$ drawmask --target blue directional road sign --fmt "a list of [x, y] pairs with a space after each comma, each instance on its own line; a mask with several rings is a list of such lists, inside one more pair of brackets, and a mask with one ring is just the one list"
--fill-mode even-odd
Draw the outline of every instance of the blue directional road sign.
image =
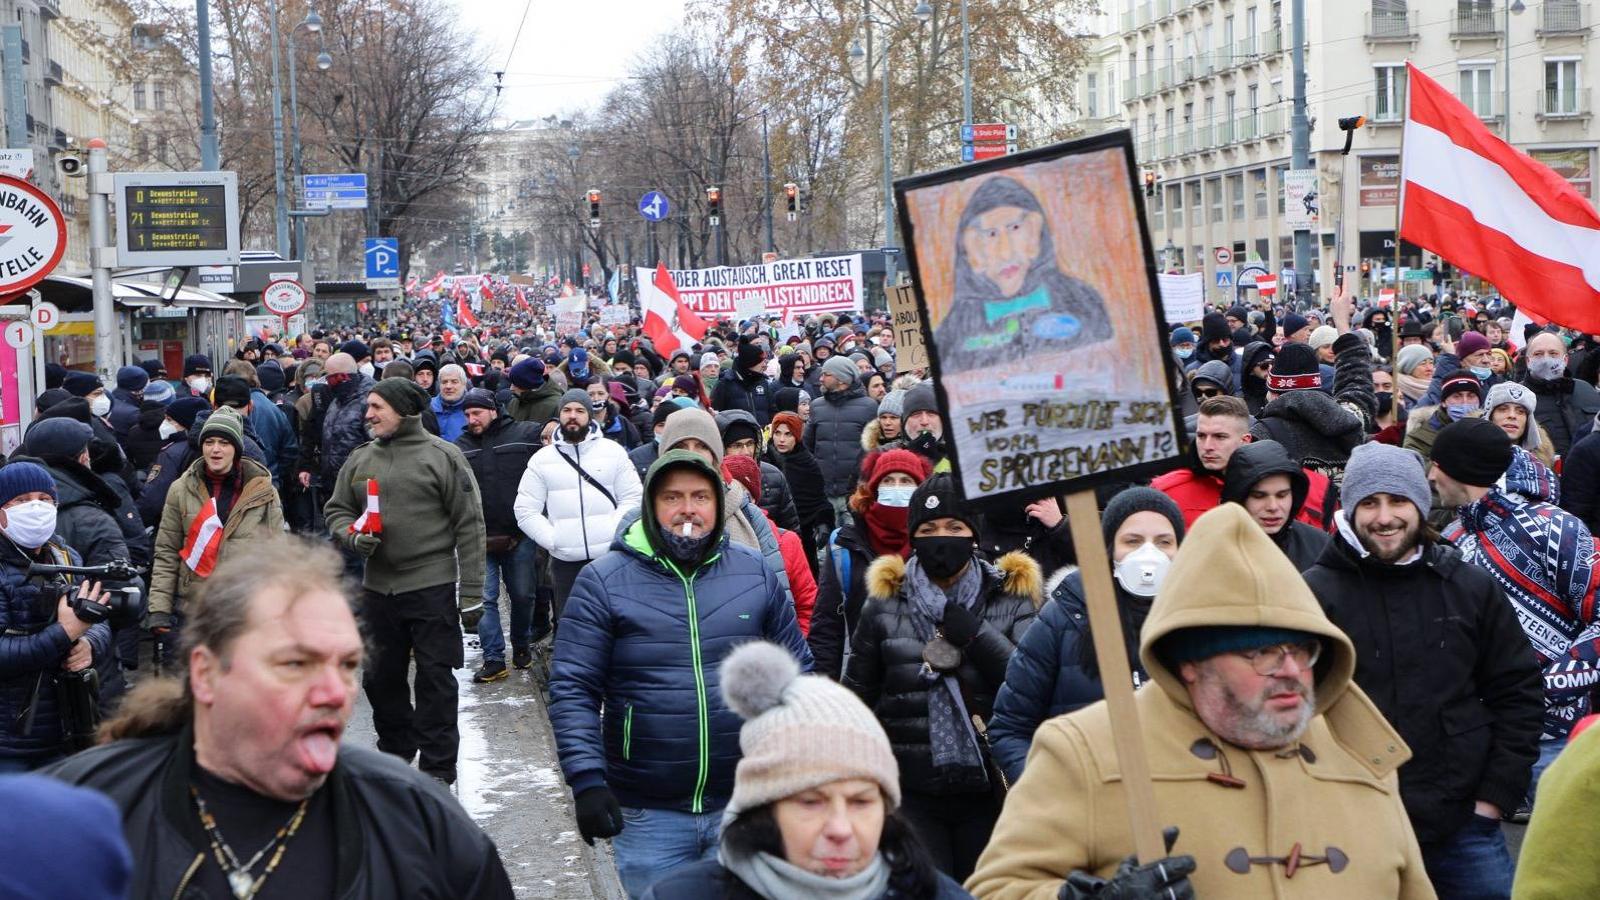
[[1233, 285], [1233, 272], [1229, 269], [1218, 269], [1216, 272], [1216, 286], [1219, 288], [1231, 288]]
[[305, 205], [311, 209], [366, 209], [368, 204], [367, 195], [367, 177], [365, 173], [350, 173], [346, 174], [304, 174], [302, 188]]
[[662, 192], [651, 190], [641, 197], [638, 207], [640, 213], [647, 221], [658, 222], [666, 218], [670, 212], [670, 202]]
[[381, 237], [365, 239], [365, 276], [368, 289], [391, 289], [400, 287], [400, 258], [397, 239], [390, 237]]

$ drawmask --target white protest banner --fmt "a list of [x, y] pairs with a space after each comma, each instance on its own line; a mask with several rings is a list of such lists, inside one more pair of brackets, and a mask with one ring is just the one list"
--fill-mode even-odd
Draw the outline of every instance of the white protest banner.
[[[864, 298], [861, 255], [852, 255], [779, 261], [757, 265], [669, 271], [685, 305], [694, 312], [710, 318], [745, 318], [761, 312], [782, 319], [797, 318], [829, 312], [862, 311]], [[655, 274], [650, 270], [639, 270], [639, 283], [647, 283]]]
[[1203, 272], [1184, 275], [1162, 273], [1158, 275], [1165, 321], [1170, 324], [1185, 323], [1201, 319], [1204, 314], [1205, 284]]
[[625, 325], [633, 318], [632, 309], [628, 305], [612, 304], [601, 307], [599, 323], [606, 325]]

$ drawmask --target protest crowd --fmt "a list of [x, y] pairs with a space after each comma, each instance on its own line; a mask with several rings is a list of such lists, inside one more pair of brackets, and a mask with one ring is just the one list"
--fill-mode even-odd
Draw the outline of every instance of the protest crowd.
[[[1323, 303], [1256, 301], [1167, 325], [1168, 366], [1187, 443], [1181, 464], [1149, 481], [1096, 487], [1104, 560], [1079, 555], [1064, 498], [1046, 495], [1006, 508], [964, 497], [952, 472], [952, 422], [926, 369], [906, 366], [885, 311], [714, 318], [664, 329], [644, 318], [602, 324], [593, 308], [559, 328], [553, 306], [562, 289], [483, 278], [480, 297], [413, 279], [404, 301], [349, 325], [246, 336], [230, 359], [190, 356], [176, 372], [151, 359], [119, 370], [114, 384], [51, 365], [34, 422], [0, 474], [0, 773], [0, 828], [0, 896], [509, 898], [512, 865], [457, 803], [459, 682], [467, 640], [482, 650], [469, 680], [487, 685], [526, 669], [544, 696], [580, 838], [610, 842], [622, 888], [632, 898], [1548, 898], [1600, 897], [1600, 868], [1585, 841], [1600, 813], [1600, 729], [1587, 731], [1600, 664], [1595, 528], [1600, 525], [1600, 343], [1554, 326], [1513, 329], [1509, 304], [1437, 293], [1388, 307], [1335, 287]], [[1132, 684], [1166, 856], [1136, 858], [1115, 728], [1103, 699], [1108, 678]], [[1095, 649], [1084, 567], [1109, 567], [1129, 671], [1110, 669]], [[371, 708], [376, 748], [340, 743], [359, 692]], [[1529, 823], [1515, 861], [1501, 823]], [[48, 876], [73, 878], [74, 889], [32, 888]], [[79, 577], [39, 566], [107, 567]]]

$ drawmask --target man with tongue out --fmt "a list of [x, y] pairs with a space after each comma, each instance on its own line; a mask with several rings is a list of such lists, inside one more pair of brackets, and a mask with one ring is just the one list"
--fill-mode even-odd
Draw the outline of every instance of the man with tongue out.
[[393, 756], [339, 743], [353, 709], [365, 649], [354, 615], [341, 586], [342, 562], [329, 548], [291, 538], [271, 537], [220, 562], [187, 612], [179, 678], [149, 678], [126, 697], [117, 718], [103, 725], [110, 742], [56, 764], [46, 774], [103, 792], [118, 806], [135, 865], [131, 898], [424, 898], [512, 898], [512, 889], [495, 847], [443, 787]]

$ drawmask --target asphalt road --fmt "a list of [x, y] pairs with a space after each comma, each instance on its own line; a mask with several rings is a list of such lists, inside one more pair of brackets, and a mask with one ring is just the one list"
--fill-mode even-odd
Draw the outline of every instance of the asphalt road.
[[[461, 686], [459, 721], [461, 740], [456, 792], [464, 807], [496, 843], [519, 900], [618, 900], [624, 898], [607, 843], [601, 842], [591, 849], [577, 835], [569, 793], [561, 777], [544, 701], [531, 671], [514, 670], [506, 680], [486, 685], [472, 684], [471, 675], [481, 660], [474, 641], [467, 651], [467, 668], [456, 673]], [[357, 745], [376, 746], [368, 706], [362, 696], [344, 739]]]

